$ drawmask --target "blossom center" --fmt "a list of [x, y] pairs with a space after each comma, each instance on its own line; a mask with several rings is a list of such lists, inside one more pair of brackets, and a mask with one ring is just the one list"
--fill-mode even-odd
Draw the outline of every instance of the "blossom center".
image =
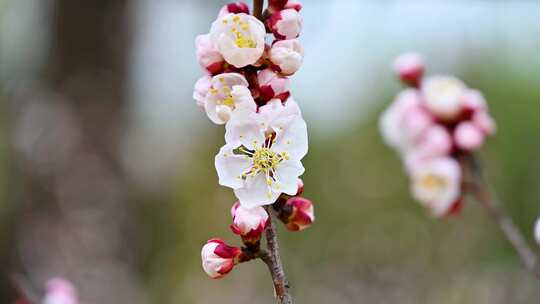
[[[248, 22], [244, 21], [238, 16], [234, 16], [230, 25], [230, 30], [235, 37], [234, 44], [239, 48], [256, 48], [257, 44], [255, 40], [250, 37], [249, 32], [250, 27]], [[229, 24], [229, 20], [225, 19], [227, 20], [223, 20], [223, 24]]]
[[282, 159], [279, 154], [269, 149], [269, 148], [265, 147], [258, 149], [254, 152], [253, 157], [253, 167], [256, 171], [260, 171], [267, 172], [270, 170], [275, 169], [279, 163]]
[[428, 175], [423, 178], [422, 178], [420, 182], [423, 187], [427, 189], [442, 189], [446, 187], [447, 185], [447, 180], [439, 176], [433, 175]]

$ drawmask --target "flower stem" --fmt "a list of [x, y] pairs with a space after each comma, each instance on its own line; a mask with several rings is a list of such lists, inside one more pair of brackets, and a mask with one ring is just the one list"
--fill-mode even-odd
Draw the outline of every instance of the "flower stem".
[[271, 274], [274, 286], [276, 299], [278, 304], [292, 304], [293, 300], [289, 290], [289, 286], [280, 257], [279, 248], [275, 223], [276, 214], [271, 206], [266, 206], [265, 208], [269, 215], [270, 219], [266, 228], [267, 251], [262, 254], [261, 258], [266, 264]]
[[253, 3], [253, 16], [262, 21], [262, 16], [264, 0], [254, 0]]
[[473, 155], [464, 155], [462, 159], [462, 165], [465, 172], [468, 171], [471, 180], [465, 183], [466, 189], [485, 209], [488, 214], [493, 218], [501, 231], [517, 253], [522, 263], [527, 270], [537, 278], [540, 279], [540, 265], [538, 262], [538, 258], [525, 239], [522, 233], [514, 223], [511, 218], [501, 206], [494, 193], [491, 192], [483, 177], [482, 170], [479, 163]]

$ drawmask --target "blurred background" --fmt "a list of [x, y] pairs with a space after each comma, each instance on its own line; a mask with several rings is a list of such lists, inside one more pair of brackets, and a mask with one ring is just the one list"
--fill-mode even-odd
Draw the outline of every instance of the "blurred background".
[[[210, 280], [200, 267], [200, 248], [208, 238], [220, 236], [233, 245], [241, 243], [229, 230], [229, 210], [235, 199], [231, 190], [218, 185], [213, 159], [223, 141], [223, 127], [212, 124], [191, 98], [193, 84], [203, 74], [194, 56], [194, 37], [207, 31], [224, 1], [150, 0], [0, 0], [0, 303], [13, 303], [21, 292], [37, 299], [42, 295], [45, 281], [52, 276], [65, 276], [78, 286], [84, 303], [273, 303], [273, 292], [268, 271], [259, 261], [240, 265], [224, 280]], [[304, 0], [304, 30], [301, 39], [306, 51], [304, 65], [293, 78], [293, 93], [302, 108], [309, 127], [310, 151], [304, 160], [306, 196], [316, 203], [316, 224], [302, 233], [289, 233], [280, 227], [282, 255], [297, 303], [536, 303], [540, 297], [539, 283], [521, 268], [517, 257], [479, 205], [469, 200], [460, 216], [439, 220], [430, 219], [408, 193], [408, 183], [395, 152], [383, 145], [377, 130], [378, 117], [400, 88], [389, 66], [400, 52], [415, 50], [425, 54], [429, 73], [453, 73], [484, 92], [498, 125], [498, 133], [480, 153], [490, 182], [531, 243], [533, 223], [540, 213], [540, 22], [540, 4], [535, 1], [328, 1]]]

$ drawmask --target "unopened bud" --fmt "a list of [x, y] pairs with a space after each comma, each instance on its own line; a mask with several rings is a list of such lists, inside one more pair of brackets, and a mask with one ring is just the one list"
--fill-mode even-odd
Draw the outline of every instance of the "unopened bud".
[[216, 279], [221, 278], [230, 272], [237, 262], [237, 260], [241, 253], [241, 249], [237, 247], [228, 246], [222, 239], [215, 238], [208, 241], [203, 247], [201, 252], [202, 266], [205, 272], [212, 278]]

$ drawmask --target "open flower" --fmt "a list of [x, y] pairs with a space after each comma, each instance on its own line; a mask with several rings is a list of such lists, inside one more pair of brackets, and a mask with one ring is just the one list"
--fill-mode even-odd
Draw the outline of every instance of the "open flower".
[[290, 94], [289, 92], [290, 88], [290, 80], [286, 77], [281, 76], [276, 73], [270, 69], [266, 69], [258, 72], [258, 81], [259, 85], [260, 97], [262, 101], [266, 102], [272, 99], [277, 98], [283, 101], [287, 100]]
[[78, 290], [74, 287], [72, 283], [62, 278], [54, 278], [47, 281], [46, 288], [46, 294], [43, 300], [42, 304], [78, 304], [79, 302]]
[[232, 270], [237, 261], [238, 256], [241, 254], [240, 248], [227, 245], [223, 240], [216, 238], [208, 241], [203, 247], [201, 252], [202, 266], [206, 273], [212, 278], [216, 279], [221, 278]]
[[245, 109], [251, 112], [255, 112], [257, 107], [249, 89], [247, 80], [241, 74], [235, 73], [225, 73], [214, 76], [211, 80], [211, 86], [204, 100], [204, 106], [207, 114], [211, 121], [217, 124], [225, 124], [230, 118], [233, 111], [240, 109]]
[[295, 73], [299, 69], [301, 65], [303, 60], [304, 52], [303, 47], [297, 39], [293, 39], [289, 40], [283, 40], [275, 42], [272, 46], [269, 52], [269, 57], [274, 69], [284, 75], [290, 75]]
[[441, 157], [416, 163], [415, 167], [411, 169], [412, 185], [412, 194], [424, 207], [428, 208], [433, 216], [440, 217], [449, 214], [452, 209], [459, 201], [461, 197], [461, 170], [459, 165], [456, 160], [448, 157]]
[[288, 230], [293, 231], [299, 231], [303, 230], [307, 228], [314, 222], [315, 218], [314, 213], [314, 209], [313, 205], [311, 201], [305, 198], [301, 197], [291, 197], [285, 204], [284, 209], [290, 209], [290, 214], [287, 218], [283, 219], [284, 223]]
[[239, 202], [236, 202], [231, 209], [231, 214], [233, 218], [233, 223], [231, 226], [231, 230], [236, 234], [241, 236], [244, 243], [254, 243], [258, 241], [267, 225], [269, 217], [268, 214], [264, 208], [257, 206], [250, 208], [243, 207]]
[[284, 106], [280, 100], [272, 100], [260, 108], [258, 113], [250, 113], [246, 111], [236, 113], [226, 126], [226, 145], [221, 148], [215, 159], [215, 164], [221, 185], [233, 188], [241, 204], [247, 208], [274, 203], [281, 193], [296, 195], [298, 188], [298, 177], [305, 171], [301, 161], [308, 149], [307, 128], [297, 105], [291, 97]]
[[272, 15], [268, 22], [269, 27], [272, 31], [274, 35], [278, 39], [282, 40], [289, 39], [293, 39], [298, 37], [302, 29], [303, 23], [302, 17], [296, 9], [291, 8], [278, 11]]
[[455, 77], [447, 76], [432, 76], [423, 80], [421, 87], [426, 107], [436, 116], [440, 119], [446, 121], [451, 121], [457, 118], [462, 112], [463, 108], [464, 94], [467, 93], [467, 88], [463, 82]]
[[266, 32], [264, 24], [254, 17], [243, 13], [236, 14], [230, 13], [220, 16], [217, 20], [213, 22], [210, 32], [210, 39], [228, 63], [238, 68], [241, 68], [257, 62], [262, 55], [265, 47], [265, 38]]
[[198, 61], [202, 68], [207, 70], [210, 74], [217, 74], [223, 72], [225, 62], [223, 57], [214, 45], [211, 40], [209, 34], [204, 34], [196, 37], [196, 56]]

